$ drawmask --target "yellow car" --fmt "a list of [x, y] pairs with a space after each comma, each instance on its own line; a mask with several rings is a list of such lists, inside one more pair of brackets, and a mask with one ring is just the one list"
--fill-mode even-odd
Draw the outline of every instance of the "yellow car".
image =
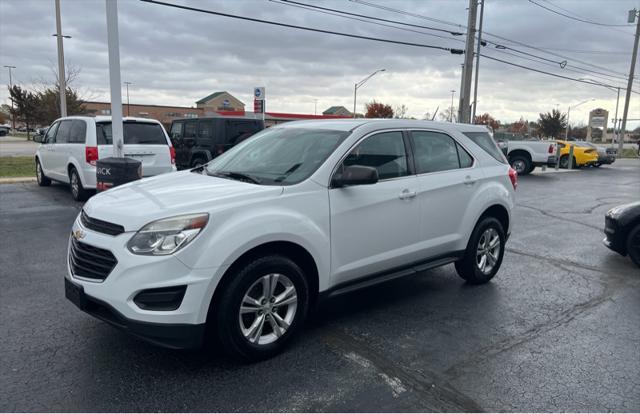
[[573, 168], [577, 168], [585, 166], [595, 166], [598, 162], [598, 154], [597, 149], [586, 146], [582, 146], [575, 142], [559, 140], [558, 139], [557, 144], [560, 149], [560, 158], [559, 162], [560, 168], [569, 168], [569, 158], [570, 146], [573, 145]]

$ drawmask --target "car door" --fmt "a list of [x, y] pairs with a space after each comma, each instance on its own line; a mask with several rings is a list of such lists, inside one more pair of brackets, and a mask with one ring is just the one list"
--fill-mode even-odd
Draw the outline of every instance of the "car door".
[[449, 135], [442, 132], [423, 130], [414, 130], [410, 132], [418, 184], [417, 204], [419, 205], [421, 250], [424, 256], [430, 258], [450, 253], [458, 248], [462, 239], [470, 230], [463, 227], [463, 217], [483, 177], [481, 169], [476, 167], [473, 157], [461, 144]]
[[52, 151], [52, 163], [55, 176], [60, 180], [67, 182], [69, 181], [67, 169], [67, 164], [70, 157], [70, 146], [69, 141], [74, 120], [67, 119], [60, 122], [56, 136], [54, 147], [54, 151]]
[[360, 141], [346, 156], [336, 170], [352, 165], [362, 165], [376, 168], [380, 179], [376, 184], [351, 186], [339, 188], [330, 188], [329, 192], [331, 221], [331, 250], [333, 282], [339, 284], [371, 274], [402, 266], [420, 259], [417, 249], [419, 230], [418, 204], [415, 198], [417, 187], [417, 179], [413, 174], [404, 134], [400, 131], [387, 131], [373, 134]]
[[183, 167], [188, 166], [188, 160], [185, 160], [185, 150], [183, 138], [183, 133], [184, 121], [174, 121], [171, 126], [169, 135], [176, 154], [176, 165], [179, 167]]
[[40, 152], [40, 159], [42, 168], [45, 174], [50, 178], [59, 179], [55, 171], [55, 145], [56, 135], [60, 122], [55, 122], [48, 130], [43, 140], [42, 149]]

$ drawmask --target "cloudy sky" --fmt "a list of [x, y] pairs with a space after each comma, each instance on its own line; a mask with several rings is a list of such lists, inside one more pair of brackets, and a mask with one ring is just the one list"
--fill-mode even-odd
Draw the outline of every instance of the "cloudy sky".
[[[210, 15], [131, 0], [119, 0], [121, 80], [132, 82], [130, 89], [131, 103], [189, 105], [214, 91], [227, 90], [251, 107], [252, 86], [266, 86], [268, 111], [313, 113], [316, 100], [318, 113], [332, 105], [353, 106], [353, 84], [381, 67], [387, 70], [372, 79], [358, 91], [358, 111], [362, 111], [365, 103], [374, 99], [395, 106], [406, 104], [409, 115], [417, 116], [450, 106], [451, 90], [459, 91], [462, 55], [452, 55], [446, 51], [333, 36]], [[584, 78], [625, 88], [631, 57], [634, 27], [630, 26], [612, 27], [584, 23], [554, 14], [526, 0], [486, 0], [484, 19], [485, 38], [493, 42], [482, 49], [484, 54], [513, 63], [576, 78]], [[552, 77], [481, 58], [477, 112], [487, 112], [504, 122], [524, 118], [535, 121], [539, 112], [560, 109], [590, 99], [596, 99], [571, 111], [572, 123], [586, 122], [589, 110], [600, 106], [614, 115], [616, 93], [603, 87], [587, 85]], [[15, 66], [13, 82], [28, 86], [42, 79], [52, 79], [57, 57], [56, 49], [54, 0], [0, 0], [0, 63]], [[462, 49], [464, 37], [415, 27], [418, 33], [325, 14], [268, 0], [199, 1], [165, 0], [169, 2], [239, 15], [366, 36]], [[63, 34], [73, 36], [64, 43], [66, 63], [82, 70], [73, 85], [88, 99], [109, 101], [109, 87], [105, 0], [61, 0]], [[372, 5], [382, 5], [417, 15], [411, 16], [350, 0], [298, 1], [423, 26], [465, 31], [447, 23], [466, 25], [468, 0], [365, 0]], [[629, 8], [640, 8], [640, 0], [534, 0], [538, 4], [594, 22], [625, 25]], [[640, 118], [640, 95], [632, 94], [629, 118]], [[7, 68], [0, 68], [0, 83], [9, 83]], [[0, 88], [0, 102], [8, 102], [6, 88]], [[509, 48], [495, 49], [496, 43]], [[637, 79], [633, 89], [640, 92]], [[559, 63], [566, 60], [564, 70]]]

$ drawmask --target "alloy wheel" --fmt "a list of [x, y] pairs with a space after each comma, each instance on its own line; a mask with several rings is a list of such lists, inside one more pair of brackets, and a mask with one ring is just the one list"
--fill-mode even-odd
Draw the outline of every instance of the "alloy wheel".
[[522, 174], [525, 170], [525, 162], [522, 160], [518, 159], [513, 162], [512, 166], [516, 171], [518, 174]]
[[242, 334], [250, 343], [258, 345], [266, 345], [276, 341], [285, 334], [293, 322], [296, 314], [298, 301], [296, 288], [292, 282], [287, 276], [277, 273], [273, 273], [262, 276], [254, 282], [244, 295], [239, 311], [239, 323]]
[[36, 172], [38, 183], [41, 183], [42, 181], [42, 172], [41, 167], [39, 162], [36, 162]]
[[71, 176], [71, 189], [74, 196], [76, 198], [79, 193], [79, 184], [78, 177], [76, 173], [72, 173]]
[[497, 262], [500, 255], [501, 244], [498, 232], [492, 227], [490, 227], [483, 232], [479, 239], [476, 254], [476, 263], [480, 271], [485, 274], [490, 274]]

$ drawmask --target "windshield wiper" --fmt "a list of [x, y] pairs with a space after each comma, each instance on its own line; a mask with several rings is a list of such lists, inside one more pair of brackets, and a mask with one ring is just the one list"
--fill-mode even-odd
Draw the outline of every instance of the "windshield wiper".
[[238, 180], [243, 181], [247, 181], [255, 184], [259, 184], [262, 182], [257, 178], [240, 172], [224, 171], [214, 171], [216, 172], [209, 173], [209, 175], [216, 176]]
[[284, 181], [290, 174], [291, 174], [299, 168], [302, 164], [303, 163], [298, 163], [296, 164], [295, 164], [289, 169], [280, 176], [278, 177], [273, 181], [278, 182]]

